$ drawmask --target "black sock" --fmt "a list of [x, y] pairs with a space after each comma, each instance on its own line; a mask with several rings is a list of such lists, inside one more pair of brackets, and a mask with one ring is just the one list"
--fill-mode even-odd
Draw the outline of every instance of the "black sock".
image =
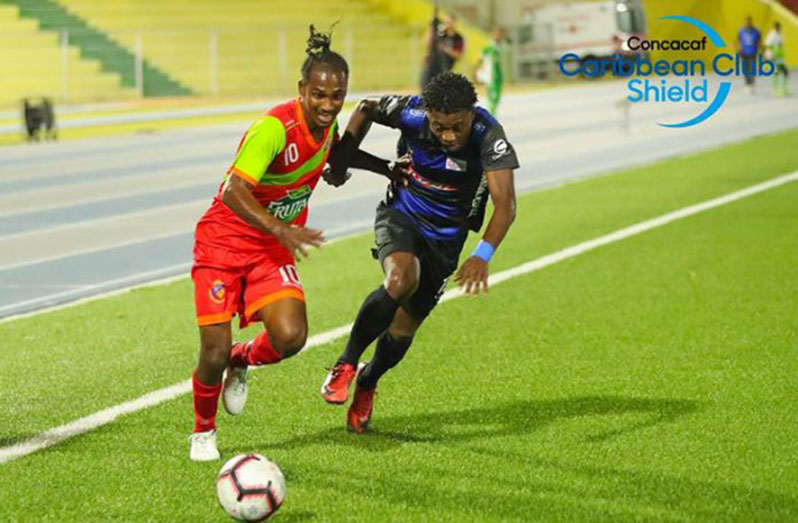
[[344, 352], [339, 359], [337, 363], [348, 363], [356, 365], [362, 354], [373, 341], [389, 327], [399, 306], [399, 302], [391, 297], [387, 292], [384, 286], [380, 285], [380, 287], [371, 293], [364, 302], [356, 318]]
[[412, 342], [413, 338], [394, 339], [387, 331], [378, 342], [376, 350], [373, 358], [360, 374], [358, 378], [358, 385], [369, 390], [375, 388], [379, 379], [389, 370], [399, 363], [404, 357]]

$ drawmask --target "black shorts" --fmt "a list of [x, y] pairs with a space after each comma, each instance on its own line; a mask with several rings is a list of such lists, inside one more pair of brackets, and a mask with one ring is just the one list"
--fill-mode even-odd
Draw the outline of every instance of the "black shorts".
[[443, 293], [450, 276], [456, 270], [467, 232], [463, 232], [462, 238], [446, 241], [436, 241], [425, 237], [409, 217], [381, 203], [377, 209], [375, 221], [375, 240], [376, 246], [372, 251], [373, 256], [384, 266], [384, 259], [393, 252], [411, 252], [419, 259], [421, 271], [418, 289], [402, 306], [409, 314], [419, 319], [423, 319], [434, 309]]

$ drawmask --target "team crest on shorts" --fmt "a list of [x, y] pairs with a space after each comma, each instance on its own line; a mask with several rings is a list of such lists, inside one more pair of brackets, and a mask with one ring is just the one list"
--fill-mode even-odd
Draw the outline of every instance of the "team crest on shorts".
[[215, 280], [209, 290], [209, 294], [211, 299], [215, 302], [219, 304], [223, 304], [226, 292], [225, 285], [223, 281], [219, 280]]

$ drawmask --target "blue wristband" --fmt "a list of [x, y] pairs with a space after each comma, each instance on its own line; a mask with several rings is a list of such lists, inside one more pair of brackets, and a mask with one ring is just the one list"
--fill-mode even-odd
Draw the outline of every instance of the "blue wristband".
[[477, 257], [487, 262], [489, 262], [495, 252], [495, 248], [489, 243], [483, 240], [481, 240], [471, 255]]

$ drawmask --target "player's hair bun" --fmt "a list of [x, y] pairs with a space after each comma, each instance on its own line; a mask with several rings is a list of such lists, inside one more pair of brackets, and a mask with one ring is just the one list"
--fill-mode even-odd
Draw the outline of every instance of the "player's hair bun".
[[317, 31], [314, 25], [310, 25], [310, 36], [307, 41], [307, 45], [306, 52], [307, 56], [303, 63], [301, 70], [302, 74], [302, 78], [306, 83], [309, 79], [311, 71], [315, 65], [321, 64], [325, 64], [332, 67], [337, 70], [342, 71], [348, 78], [349, 72], [349, 68], [345, 59], [340, 55], [331, 49], [331, 38], [333, 29], [338, 22], [332, 25], [327, 33], [321, 33]]
[[306, 53], [311, 56], [319, 56], [330, 50], [331, 42], [331, 34], [326, 34], [316, 31], [315, 27], [311, 23], [310, 28], [310, 35], [307, 41]]

